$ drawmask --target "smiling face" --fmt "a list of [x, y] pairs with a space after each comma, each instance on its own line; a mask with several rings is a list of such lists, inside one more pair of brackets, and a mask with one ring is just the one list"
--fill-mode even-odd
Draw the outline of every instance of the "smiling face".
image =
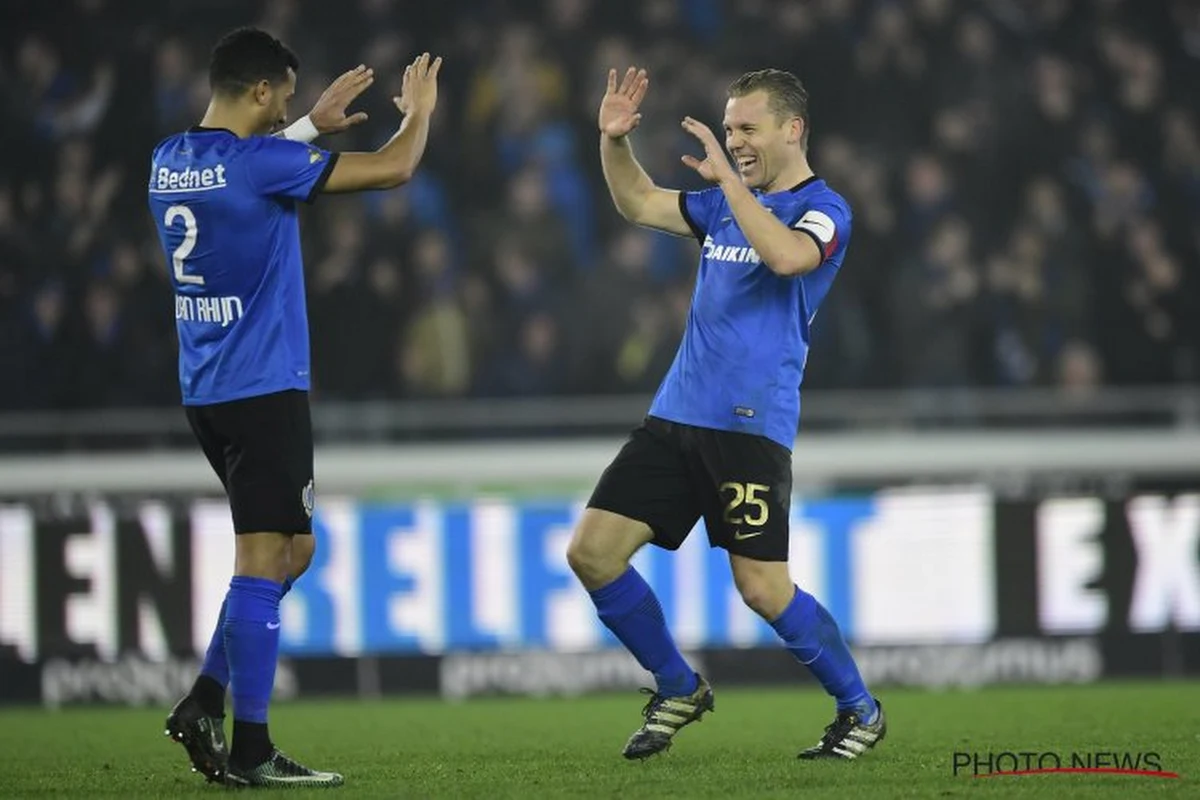
[[726, 148], [735, 161], [740, 176], [747, 186], [772, 191], [781, 187], [775, 186], [780, 177], [803, 153], [800, 145], [805, 123], [798, 117], [783, 115], [772, 109], [769, 91], [758, 89], [743, 95], [730, 97], [727, 103], [724, 120]]

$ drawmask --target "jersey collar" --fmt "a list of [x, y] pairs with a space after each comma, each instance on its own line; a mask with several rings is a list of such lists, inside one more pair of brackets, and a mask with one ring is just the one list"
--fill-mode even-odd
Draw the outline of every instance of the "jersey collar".
[[230, 129], [222, 127], [208, 127], [200, 125], [194, 125], [188, 129], [188, 133], [204, 133], [221, 132], [230, 134], [236, 136], [236, 134]]
[[787, 194], [793, 194], [801, 192], [804, 188], [822, 179], [816, 173], [795, 185], [787, 189], [778, 190], [774, 192], [767, 193], [760, 189], [753, 190], [754, 194], [764, 197], [769, 197]]
[[785, 191], [792, 193], [797, 193], [809, 185], [821, 179], [817, 174], [813, 174], [813, 175]]

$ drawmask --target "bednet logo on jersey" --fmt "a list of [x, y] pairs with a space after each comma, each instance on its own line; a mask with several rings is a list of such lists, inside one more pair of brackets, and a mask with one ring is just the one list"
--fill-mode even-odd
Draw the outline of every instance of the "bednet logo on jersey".
[[212, 167], [196, 169], [173, 170], [166, 167], [158, 167], [155, 171], [155, 178], [151, 186], [152, 190], [169, 192], [174, 191], [184, 191], [217, 189], [226, 187], [227, 183], [225, 175], [226, 169], [223, 164], [217, 164]]
[[704, 253], [704, 258], [711, 260], [732, 263], [758, 264], [762, 261], [754, 247], [715, 244], [711, 236], [707, 236], [703, 243]]

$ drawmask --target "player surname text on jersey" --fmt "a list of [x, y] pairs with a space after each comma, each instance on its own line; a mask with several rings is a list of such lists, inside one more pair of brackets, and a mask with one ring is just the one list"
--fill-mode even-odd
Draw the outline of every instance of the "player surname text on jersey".
[[738, 263], [747, 263], [756, 264], [762, 261], [753, 247], [746, 246], [724, 245], [715, 244], [710, 236], [704, 240], [704, 257], [711, 260]]
[[223, 328], [240, 319], [243, 315], [243, 304], [238, 296], [224, 296], [212, 297], [175, 295], [176, 319], [180, 321], [218, 324]]
[[223, 164], [217, 164], [212, 167], [197, 169], [172, 170], [166, 167], [157, 168], [155, 183], [152, 189], [165, 190], [211, 189], [226, 187], [227, 183], [225, 175], [226, 169]]

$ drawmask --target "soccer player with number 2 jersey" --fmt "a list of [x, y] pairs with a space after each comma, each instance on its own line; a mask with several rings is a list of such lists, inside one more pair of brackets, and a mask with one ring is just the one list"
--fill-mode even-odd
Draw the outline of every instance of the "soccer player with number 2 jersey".
[[[198, 679], [166, 719], [166, 733], [185, 747], [194, 769], [213, 781], [233, 786], [296, 788], [342, 785], [341, 774], [310, 769], [279, 752], [268, 735], [267, 712], [279, 652], [280, 599], [311, 562], [315, 545], [311, 530], [314, 504], [313, 445], [308, 396], [310, 386], [309, 337], [298, 221], [298, 203], [313, 201], [318, 194], [394, 188], [409, 181], [424, 151], [437, 98], [437, 77], [441, 62], [424, 53], [405, 69], [400, 96], [392, 99], [403, 118], [395, 135], [376, 152], [334, 153], [308, 143], [320, 133], [341, 130], [366, 116], [343, 117], [345, 105], [370, 85], [374, 75], [363, 65], [330, 86], [336, 113], [326, 132], [306, 117], [274, 136], [285, 125], [300, 62], [285, 45], [264, 31], [246, 28], [230, 32], [215, 46], [210, 63], [211, 100], [201, 124], [162, 141], [153, 151], [148, 199], [174, 285], [182, 398], [191, 428], [228, 495], [236, 534], [236, 566]], [[226, 750], [223, 723], [226, 687], [230, 689], [234, 717], [232, 747]]]

